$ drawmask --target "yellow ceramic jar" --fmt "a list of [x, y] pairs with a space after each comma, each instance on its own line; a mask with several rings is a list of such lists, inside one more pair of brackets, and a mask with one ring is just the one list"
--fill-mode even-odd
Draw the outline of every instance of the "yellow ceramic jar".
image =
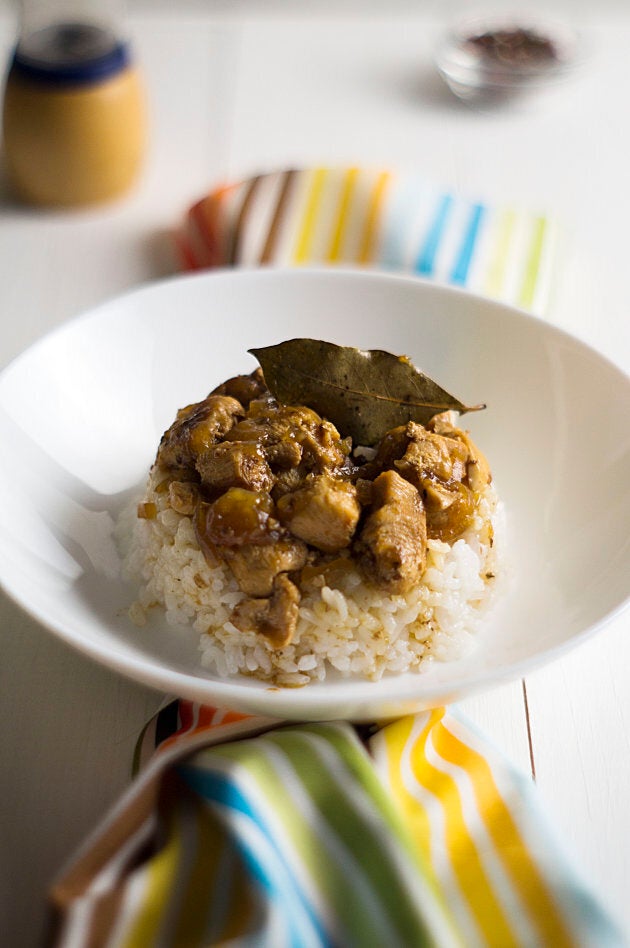
[[[132, 62], [126, 45], [113, 41], [100, 55], [86, 60], [78, 57], [53, 62], [22, 55], [18, 44], [6, 82], [3, 115], [4, 150], [7, 172], [18, 194], [28, 202], [41, 205], [72, 206], [102, 202], [124, 193], [136, 179], [144, 156], [146, 137], [145, 99], [139, 72]], [[71, 32], [89, 29], [80, 24], [66, 24], [56, 28]]]

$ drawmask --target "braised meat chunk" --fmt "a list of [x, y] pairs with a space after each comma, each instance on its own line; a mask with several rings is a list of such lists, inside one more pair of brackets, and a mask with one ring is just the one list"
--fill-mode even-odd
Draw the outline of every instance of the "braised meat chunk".
[[350, 482], [324, 475], [308, 475], [303, 487], [281, 497], [277, 503], [278, 516], [281, 522], [289, 529], [292, 534], [324, 553], [334, 553], [346, 547], [350, 544], [359, 520], [361, 510], [357, 497], [356, 487]]
[[466, 478], [471, 489], [479, 492], [485, 489], [492, 480], [490, 468], [487, 460], [467, 432], [457, 427], [454, 422], [453, 414], [449, 412], [443, 412], [433, 417], [426, 427], [431, 431], [451, 439], [455, 439], [463, 443], [467, 451], [466, 470]]
[[251, 544], [236, 548], [227, 548], [222, 551], [223, 557], [237, 581], [242, 591], [251, 596], [267, 596], [271, 594], [275, 580], [281, 574], [299, 570], [307, 563], [308, 555], [306, 544], [292, 537], [284, 537], [271, 544]]
[[157, 456], [157, 463], [167, 470], [173, 471], [184, 470], [194, 470], [197, 458], [208, 448], [223, 438], [233, 425], [236, 418], [244, 413], [242, 406], [237, 400], [228, 396], [212, 395], [201, 401], [178, 411], [175, 421], [162, 437]]
[[197, 458], [196, 468], [200, 476], [202, 485], [212, 493], [224, 491], [231, 487], [241, 487], [251, 490], [270, 490], [273, 485], [274, 478], [262, 451], [255, 443], [223, 442], [209, 447]]
[[287, 437], [285, 440], [267, 444], [265, 448], [265, 455], [270, 466], [277, 471], [290, 471], [296, 469], [300, 464], [303, 454], [303, 450], [301, 445], [297, 441]]
[[249, 375], [239, 375], [231, 378], [214, 389], [209, 395], [225, 395], [236, 399], [246, 410], [249, 406], [251, 401], [260, 397], [268, 394], [268, 390], [264, 380], [262, 369], [258, 368]]
[[405, 593], [419, 582], [425, 567], [427, 538], [424, 508], [418, 491], [395, 471], [390, 470], [382, 473], [374, 480], [372, 509], [366, 520], [354, 549], [360, 566], [368, 579], [390, 593]]
[[474, 503], [472, 491], [462, 482], [466, 474], [467, 449], [461, 441], [435, 434], [418, 425], [409, 424], [410, 441], [402, 458], [394, 463], [396, 470], [419, 490], [425, 505], [429, 537], [447, 540], [463, 532], [467, 527], [474, 513]]
[[424, 480], [428, 478], [447, 484], [454, 482], [461, 482], [466, 472], [467, 449], [461, 441], [432, 432], [418, 424], [410, 422], [407, 427], [409, 442], [402, 458], [394, 463], [395, 467], [411, 481], [416, 480], [416, 486], [421, 487]]
[[266, 637], [273, 648], [281, 648], [289, 644], [293, 637], [298, 619], [300, 594], [295, 584], [283, 573], [275, 579], [271, 595], [267, 598], [244, 599], [234, 609], [230, 618], [232, 623], [242, 632], [253, 631]]

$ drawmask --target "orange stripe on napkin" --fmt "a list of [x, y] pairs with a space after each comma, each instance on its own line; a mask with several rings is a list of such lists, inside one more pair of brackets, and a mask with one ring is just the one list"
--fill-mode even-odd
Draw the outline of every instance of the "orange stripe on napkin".
[[378, 176], [371, 196], [367, 212], [365, 229], [358, 257], [358, 262], [364, 264], [372, 262], [375, 256], [375, 251], [387, 188], [391, 182], [392, 176], [389, 172], [381, 172]]

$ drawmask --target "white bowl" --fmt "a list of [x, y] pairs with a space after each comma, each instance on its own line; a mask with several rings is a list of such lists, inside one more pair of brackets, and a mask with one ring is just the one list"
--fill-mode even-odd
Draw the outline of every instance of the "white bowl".
[[[260, 270], [182, 277], [136, 290], [71, 322], [39, 341], [0, 375], [0, 496], [0, 580], [5, 590], [32, 615], [70, 645], [123, 674], [168, 693], [249, 712], [296, 719], [380, 718], [454, 701], [474, 691], [520, 675], [581, 641], [625, 605], [630, 592], [630, 494], [626, 485], [630, 461], [630, 379], [581, 342], [543, 322], [495, 302], [414, 279], [358, 271]], [[415, 364], [466, 403], [487, 402], [487, 411], [465, 417], [466, 425], [489, 458], [507, 514], [507, 551], [512, 575], [503, 598], [484, 624], [473, 653], [454, 663], [434, 663], [423, 673], [384, 678], [379, 683], [342, 679], [285, 691], [248, 678], [220, 679], [199, 667], [197, 634], [173, 630], [157, 619], [137, 630], [125, 614], [135, 592], [119, 580], [111, 527], [122, 506], [145, 479], [161, 435], [179, 407], [203, 397], [217, 383], [256, 364], [246, 350], [297, 336], [309, 336], [363, 348], [382, 348], [411, 357]]]

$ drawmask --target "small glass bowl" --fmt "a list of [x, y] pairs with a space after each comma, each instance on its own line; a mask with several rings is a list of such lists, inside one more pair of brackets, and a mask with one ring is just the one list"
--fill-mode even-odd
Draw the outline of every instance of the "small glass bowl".
[[464, 101], [500, 102], [521, 94], [537, 90], [566, 76], [577, 64], [579, 42], [577, 33], [567, 27], [548, 22], [524, 20], [521, 16], [495, 18], [482, 18], [466, 20], [450, 30], [439, 45], [435, 60], [438, 71], [452, 92]]

